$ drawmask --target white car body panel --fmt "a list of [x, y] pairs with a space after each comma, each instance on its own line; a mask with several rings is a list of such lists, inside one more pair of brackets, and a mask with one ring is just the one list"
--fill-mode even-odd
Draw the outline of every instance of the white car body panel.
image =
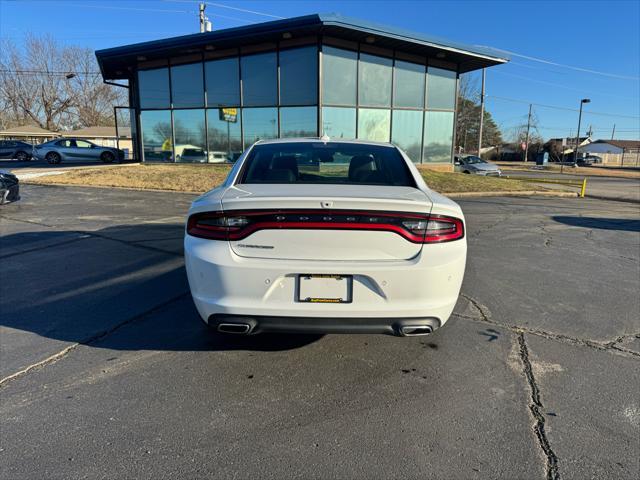
[[[215, 326], [225, 316], [242, 318], [252, 325], [250, 333], [262, 331], [263, 319], [284, 319], [283, 331], [297, 331], [298, 319], [313, 331], [343, 331], [339, 322], [349, 322], [348, 331], [366, 331], [398, 334], [397, 326], [404, 322], [429, 324], [434, 329], [443, 325], [449, 317], [458, 298], [466, 263], [466, 238], [440, 243], [413, 243], [396, 233], [387, 231], [288, 229], [257, 230], [243, 240], [231, 241], [214, 240], [185, 235], [185, 263], [192, 295], [198, 311], [205, 322]], [[261, 209], [362, 210], [444, 215], [465, 221], [460, 207], [453, 201], [429, 189], [411, 161], [403, 154], [418, 187], [315, 184], [234, 184], [247, 155], [245, 151], [223, 185], [201, 196], [193, 202], [189, 214], [220, 211], [228, 212]], [[310, 303], [297, 300], [298, 276], [304, 274], [344, 275], [352, 278], [352, 301], [348, 303]], [[271, 329], [278, 330], [278, 323]]]
[[[223, 211], [240, 210], [289, 208], [304, 209], [360, 210], [413, 212], [427, 214], [431, 211], [432, 203], [424, 193], [414, 188], [358, 185], [279, 185], [275, 190], [273, 185], [256, 184], [234, 186], [227, 189], [222, 198]], [[347, 260], [392, 260], [412, 258], [420, 252], [422, 245], [408, 242], [398, 235], [390, 232], [317, 230], [263, 230], [255, 233], [249, 239], [230, 242], [232, 251], [240, 256], [261, 258]]]

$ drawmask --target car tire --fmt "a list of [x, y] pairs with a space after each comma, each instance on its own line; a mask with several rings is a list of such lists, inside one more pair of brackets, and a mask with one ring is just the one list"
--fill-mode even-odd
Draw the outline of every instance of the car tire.
[[463, 171], [464, 174], [470, 174], [471, 172], [467, 170]]
[[103, 152], [100, 157], [103, 163], [113, 163], [115, 160], [115, 156], [113, 153], [109, 152]]
[[61, 156], [56, 152], [48, 152], [45, 157], [46, 161], [50, 164], [57, 164], [61, 163]]
[[15, 155], [16, 160], [22, 162], [28, 161], [30, 160], [29, 156], [26, 152], [22, 151], [18, 151]]

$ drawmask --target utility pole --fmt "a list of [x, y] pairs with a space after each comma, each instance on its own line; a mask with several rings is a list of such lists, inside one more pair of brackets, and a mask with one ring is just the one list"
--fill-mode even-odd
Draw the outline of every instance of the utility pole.
[[205, 31], [205, 13], [206, 4], [204, 3], [200, 3], [199, 6], [199, 17], [200, 33], [204, 33]]
[[480, 101], [480, 118], [479, 122], [478, 143], [478, 157], [482, 156], [481, 155], [482, 142], [483, 132], [483, 124], [485, 104], [485, 70], [483, 67], [482, 72], [481, 94]]
[[199, 6], [199, 17], [200, 29], [200, 33], [209, 32], [210, 32], [212, 28], [211, 23], [204, 13], [205, 12], [206, 4], [204, 3], [200, 3]]
[[579, 114], [578, 127], [576, 137], [576, 144], [574, 152], [574, 163], [577, 163], [578, 156], [579, 140], [581, 123], [581, 119], [583, 106], [586, 103], [590, 103], [590, 99], [581, 99], [580, 103]]
[[528, 155], [529, 143], [530, 133], [531, 117], [532, 109], [532, 105], [531, 103], [529, 107], [528, 118], [526, 137], [525, 146], [524, 161], [527, 162], [528, 160]]
[[616, 124], [614, 124], [613, 127], [611, 136], [611, 140], [615, 140], [614, 139]]

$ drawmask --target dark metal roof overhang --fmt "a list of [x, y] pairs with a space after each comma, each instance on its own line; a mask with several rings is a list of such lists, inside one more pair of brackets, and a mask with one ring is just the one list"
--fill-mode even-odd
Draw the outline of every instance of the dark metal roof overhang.
[[287, 33], [293, 38], [321, 34], [352, 41], [372, 43], [377, 47], [395, 50], [431, 58], [436, 58], [458, 65], [458, 72], [463, 73], [508, 62], [508, 58], [496, 51], [483, 47], [469, 46], [450, 41], [332, 14], [310, 15], [209, 32], [169, 38], [95, 51], [104, 80], [128, 79], [143, 56], [146, 61], [190, 54], [208, 50], [232, 48], [282, 40], [283, 34]]

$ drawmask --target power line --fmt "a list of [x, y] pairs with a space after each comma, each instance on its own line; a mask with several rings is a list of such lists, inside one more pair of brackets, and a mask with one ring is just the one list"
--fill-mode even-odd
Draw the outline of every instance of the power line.
[[585, 93], [593, 95], [611, 96], [612, 97], [630, 99], [638, 99], [638, 97], [633, 97], [622, 95], [618, 95], [609, 93], [597, 92], [593, 92], [588, 90], [578, 89], [564, 85], [552, 82], [548, 82], [543, 80], [539, 80], [521, 75], [513, 74], [496, 70], [497, 71], [492, 71], [492, 74], [504, 75], [525, 80], [531, 82], [562, 88], [573, 91]]
[[263, 12], [236, 7], [231, 6], [219, 3], [209, 2], [201, 2], [198, 0], [163, 0], [164, 2], [177, 3], [204, 3], [208, 6], [211, 6], [220, 8], [224, 8], [236, 11], [273, 18], [280, 19], [287, 18], [281, 16], [270, 14]]
[[79, 75], [101, 75], [101, 72], [95, 72], [87, 71], [83, 72], [75, 71], [56, 71], [34, 70], [20, 70], [0, 69], [0, 73], [5, 73], [19, 75], [47, 75], [56, 76]]
[[532, 61], [569, 69], [582, 72], [605, 76], [613, 78], [638, 81], [640, 77], [634, 76], [623, 75], [595, 70], [556, 62], [536, 57], [521, 54], [512, 51], [491, 47], [482, 47], [485, 48], [489, 48], [514, 56]]
[[[491, 98], [518, 103], [528, 104], [532, 104], [541, 107], [559, 110], [569, 111], [573, 112], [577, 112], [580, 110], [576, 109], [567, 107], [562, 107], [554, 105], [543, 104], [520, 99], [515, 99], [507, 97], [498, 96], [494, 95], [486, 95], [486, 97]], [[634, 116], [617, 114], [600, 112], [589, 111], [585, 111], [582, 113], [586, 114], [606, 116], [613, 117], [623, 118], [640, 119], [640, 116]]]
[[87, 3], [82, 4], [72, 3], [60, 2], [55, 5], [62, 6], [66, 6], [82, 8], [107, 9], [147, 12], [170, 13], [178, 13], [193, 14], [194, 11], [167, 9], [147, 8], [129, 7], [109, 5], [98, 5]]

